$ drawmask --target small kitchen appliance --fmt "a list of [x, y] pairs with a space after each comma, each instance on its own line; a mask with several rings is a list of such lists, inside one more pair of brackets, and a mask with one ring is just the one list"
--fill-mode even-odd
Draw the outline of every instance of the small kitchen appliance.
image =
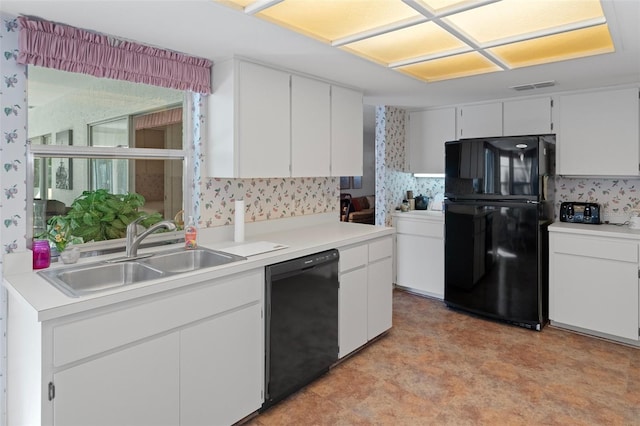
[[415, 197], [415, 209], [418, 210], [426, 210], [428, 209], [429, 199], [428, 197], [421, 195], [419, 195]]
[[591, 224], [600, 224], [600, 205], [596, 203], [582, 202], [562, 202], [560, 208], [560, 221], [565, 222]]

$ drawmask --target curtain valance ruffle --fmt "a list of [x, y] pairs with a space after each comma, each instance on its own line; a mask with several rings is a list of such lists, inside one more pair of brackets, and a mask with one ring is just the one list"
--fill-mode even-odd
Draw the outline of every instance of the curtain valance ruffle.
[[19, 49], [18, 63], [29, 64], [101, 77], [123, 80], [206, 94], [211, 93], [211, 61], [124, 40], [57, 23], [20, 16]]

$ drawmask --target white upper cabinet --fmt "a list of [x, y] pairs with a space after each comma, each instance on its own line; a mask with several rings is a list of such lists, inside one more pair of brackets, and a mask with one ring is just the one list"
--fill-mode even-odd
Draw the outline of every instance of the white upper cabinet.
[[209, 120], [207, 154], [207, 175], [217, 177], [290, 177], [290, 105], [289, 74], [249, 62], [230, 60], [215, 66], [213, 74], [213, 94], [209, 96]]
[[288, 72], [237, 59], [216, 63], [213, 72], [213, 94], [209, 96], [207, 140], [205, 174], [212, 177], [256, 178], [260, 177], [339, 176], [362, 175], [363, 147], [363, 124], [362, 93], [331, 85], [325, 82], [292, 74]]
[[363, 113], [362, 94], [356, 91], [332, 85], [331, 90], [331, 176], [363, 176]]
[[456, 139], [456, 109], [452, 107], [442, 109], [413, 112], [409, 114], [408, 139], [408, 146], [409, 172], [414, 173], [427, 173], [440, 174], [444, 173], [444, 142]]
[[459, 138], [474, 138], [485, 137], [502, 136], [502, 102], [489, 103], [474, 105], [465, 105], [460, 108], [459, 130], [458, 133]]
[[295, 177], [306, 176], [330, 176], [331, 146], [331, 100], [330, 96], [331, 86], [323, 82], [294, 75], [291, 78], [291, 145], [292, 167], [291, 175]]
[[503, 104], [503, 136], [527, 135], [546, 134], [553, 133], [552, 116], [552, 101], [550, 97], [537, 98], [520, 100], [505, 101]]
[[640, 146], [640, 110], [639, 93], [637, 87], [611, 90], [564, 95], [559, 97], [559, 125], [557, 141], [557, 173], [563, 175], [614, 176], [637, 176], [639, 172]]
[[460, 115], [458, 131], [459, 138], [469, 138], [526, 135], [548, 134], [553, 132], [552, 117], [552, 101], [550, 97], [523, 99], [474, 105], [468, 105], [460, 107]]

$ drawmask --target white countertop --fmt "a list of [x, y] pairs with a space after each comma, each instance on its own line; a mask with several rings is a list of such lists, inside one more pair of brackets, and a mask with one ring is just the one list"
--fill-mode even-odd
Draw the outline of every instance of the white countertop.
[[[267, 241], [288, 246], [281, 249], [251, 256], [245, 260], [141, 283], [77, 298], [68, 297], [34, 271], [19, 273], [4, 276], [4, 284], [10, 292], [18, 295], [31, 305], [37, 314], [39, 321], [44, 321], [109, 305], [180, 288], [203, 281], [202, 275], [206, 273], [206, 279], [213, 279], [253, 269], [326, 250], [364, 242], [371, 239], [393, 234], [394, 228], [342, 222], [332, 222], [308, 227], [257, 235], [240, 244], [232, 241], [202, 242], [200, 246], [218, 250], [238, 245]], [[78, 264], [98, 262], [123, 255], [115, 254], [81, 259]], [[178, 244], [140, 250], [139, 255], [148, 252], [160, 251], [182, 246]], [[62, 264], [50, 266], [54, 268], [66, 266]]]
[[413, 218], [420, 219], [437, 220], [444, 221], [444, 214], [439, 210], [411, 210], [406, 212], [402, 212], [398, 210], [392, 213], [392, 217], [403, 218]]
[[640, 240], [640, 230], [630, 229], [628, 225], [622, 225], [600, 224], [596, 225], [592, 224], [585, 224], [561, 222], [555, 222], [548, 227], [549, 232], [555, 232], [605, 237], [622, 238]]

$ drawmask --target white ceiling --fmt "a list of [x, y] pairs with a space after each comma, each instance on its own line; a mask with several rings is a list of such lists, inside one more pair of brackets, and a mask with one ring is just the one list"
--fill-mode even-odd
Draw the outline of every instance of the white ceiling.
[[[2, 0], [0, 10], [14, 14], [30, 15], [211, 59], [216, 61], [235, 55], [247, 57], [291, 70], [316, 76], [362, 90], [365, 96], [364, 103], [370, 105], [392, 105], [409, 109], [530, 95], [640, 82], [640, 0], [601, 0], [616, 47], [615, 53], [514, 70], [431, 83], [421, 82], [319, 42], [218, 4], [210, 0], [65, 0]], [[518, 93], [508, 87], [555, 79], [556, 87]]]

